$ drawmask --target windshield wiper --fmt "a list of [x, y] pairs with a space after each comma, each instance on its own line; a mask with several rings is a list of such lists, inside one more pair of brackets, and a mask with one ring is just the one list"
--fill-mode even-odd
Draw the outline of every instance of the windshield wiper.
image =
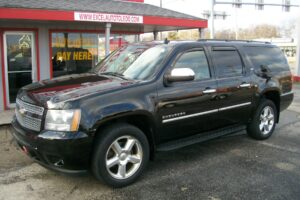
[[127, 78], [122, 74], [115, 72], [102, 72], [104, 73], [100, 73], [100, 75], [108, 75], [117, 77], [121, 78], [125, 80], [130, 80]]

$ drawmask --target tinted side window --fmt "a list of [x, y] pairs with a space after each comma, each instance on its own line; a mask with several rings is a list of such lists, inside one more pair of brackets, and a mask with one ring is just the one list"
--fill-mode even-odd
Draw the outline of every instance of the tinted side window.
[[188, 68], [192, 69], [195, 73], [195, 80], [207, 79], [210, 78], [210, 72], [209, 67], [206, 56], [204, 51], [200, 50], [195, 51], [187, 52], [181, 55], [180, 57], [176, 62], [174, 68]]
[[256, 47], [252, 46], [254, 47], [244, 47], [245, 52], [249, 57], [252, 63], [256, 69], [259, 69], [261, 65], [263, 65], [268, 66], [270, 70], [274, 72], [285, 71], [289, 70], [289, 67], [286, 59], [280, 49], [276, 47]]
[[243, 67], [241, 59], [239, 53], [235, 50], [214, 50], [212, 53], [212, 57], [216, 70], [217, 76], [220, 77], [224, 77], [241, 76], [243, 72]]

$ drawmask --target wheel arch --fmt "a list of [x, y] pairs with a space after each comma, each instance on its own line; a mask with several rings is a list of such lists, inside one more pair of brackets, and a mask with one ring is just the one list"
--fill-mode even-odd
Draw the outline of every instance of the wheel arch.
[[280, 113], [280, 92], [278, 90], [274, 89], [272, 90], [267, 90], [262, 93], [261, 98], [267, 99], [272, 101], [275, 105], [277, 110], [277, 116], [276, 123], [280, 122], [279, 121]]
[[118, 123], [126, 123], [134, 126], [140, 129], [146, 136], [149, 143], [150, 151], [150, 159], [153, 160], [154, 158], [154, 154], [156, 147], [157, 136], [156, 135], [156, 126], [155, 121], [151, 114], [144, 111], [138, 111], [127, 114], [129, 113], [123, 114], [121, 114], [103, 119], [98, 121], [96, 126], [95, 124], [95, 137], [96, 137], [101, 134], [101, 130], [102, 130], [109, 126], [113, 126], [113, 124]]

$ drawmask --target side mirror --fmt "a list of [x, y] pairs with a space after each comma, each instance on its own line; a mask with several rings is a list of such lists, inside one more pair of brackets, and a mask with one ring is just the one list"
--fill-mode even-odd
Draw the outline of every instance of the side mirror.
[[269, 67], [266, 65], [261, 65], [259, 70], [256, 71], [256, 74], [261, 77], [263, 78], [267, 78], [267, 79], [272, 77], [271, 75], [271, 71]]
[[194, 80], [195, 76], [195, 74], [193, 70], [189, 68], [174, 68], [176, 69], [172, 69], [171, 73], [165, 76], [166, 80], [169, 82], [173, 82], [186, 81], [190, 81]]

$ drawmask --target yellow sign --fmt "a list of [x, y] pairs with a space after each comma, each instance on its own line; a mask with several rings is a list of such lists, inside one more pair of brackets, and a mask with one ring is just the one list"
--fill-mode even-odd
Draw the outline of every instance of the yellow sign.
[[72, 52], [57, 52], [57, 57], [56, 59], [61, 61], [78, 60], [92, 60], [93, 58], [92, 59], [92, 54], [90, 52], [86, 51], [76, 51]]

